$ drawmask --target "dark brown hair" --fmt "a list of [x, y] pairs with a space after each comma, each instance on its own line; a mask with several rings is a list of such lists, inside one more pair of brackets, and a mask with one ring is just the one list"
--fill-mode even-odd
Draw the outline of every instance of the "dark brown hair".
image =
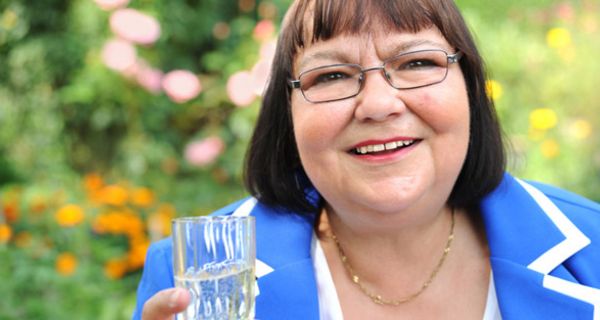
[[249, 191], [263, 203], [296, 212], [315, 212], [321, 204], [308, 197], [305, 191], [313, 189], [300, 162], [294, 135], [290, 102], [291, 91], [287, 81], [293, 78], [293, 63], [297, 52], [307, 44], [329, 39], [341, 34], [357, 34], [368, 30], [375, 21], [390, 30], [414, 33], [432, 26], [437, 27], [450, 45], [463, 53], [460, 63], [468, 93], [470, 113], [470, 140], [466, 158], [456, 183], [447, 202], [451, 207], [472, 209], [477, 207], [481, 199], [498, 185], [502, 179], [506, 161], [500, 128], [493, 104], [486, 93], [483, 61], [460, 12], [452, 0], [301, 0], [295, 2], [289, 10], [280, 33], [270, 79], [264, 95], [262, 106], [246, 157], [245, 170], [245, 184]]

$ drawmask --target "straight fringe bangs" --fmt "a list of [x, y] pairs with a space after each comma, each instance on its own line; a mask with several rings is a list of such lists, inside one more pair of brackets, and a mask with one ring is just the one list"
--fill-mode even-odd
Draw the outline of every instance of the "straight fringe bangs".
[[381, 24], [384, 30], [391, 30], [414, 33], [434, 25], [443, 31], [443, 19], [435, 15], [449, 10], [442, 0], [428, 0], [420, 1], [410, 0], [400, 1], [378, 0], [338, 0], [332, 1], [314, 0], [312, 1], [298, 1], [295, 12], [292, 12], [291, 30], [295, 31], [291, 38], [293, 42], [293, 48], [297, 50], [318, 41], [324, 41], [343, 34], [357, 34], [371, 29], [371, 24], [376, 23]]

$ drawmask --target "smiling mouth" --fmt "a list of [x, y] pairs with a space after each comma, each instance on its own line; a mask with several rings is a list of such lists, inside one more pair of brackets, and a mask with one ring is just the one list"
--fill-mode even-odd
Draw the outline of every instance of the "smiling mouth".
[[350, 149], [350, 153], [357, 155], [373, 155], [389, 153], [408, 147], [416, 143], [418, 140], [399, 140], [401, 141], [390, 142], [383, 144], [375, 144], [358, 147], [351, 150]]

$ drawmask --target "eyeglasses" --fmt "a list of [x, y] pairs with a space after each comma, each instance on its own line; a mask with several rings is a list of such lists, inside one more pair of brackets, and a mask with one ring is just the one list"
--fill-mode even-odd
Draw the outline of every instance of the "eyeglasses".
[[290, 86], [294, 89], [300, 89], [304, 97], [308, 102], [315, 103], [331, 102], [350, 98], [358, 95], [363, 87], [366, 72], [380, 70], [389, 84], [395, 89], [413, 89], [433, 85], [444, 81], [448, 73], [448, 64], [457, 63], [462, 56], [462, 52], [450, 54], [442, 50], [433, 49], [409, 52], [400, 54], [385, 60], [381, 66], [363, 69], [359, 64], [336, 64], [318, 67], [302, 72], [296, 80], [289, 80]]

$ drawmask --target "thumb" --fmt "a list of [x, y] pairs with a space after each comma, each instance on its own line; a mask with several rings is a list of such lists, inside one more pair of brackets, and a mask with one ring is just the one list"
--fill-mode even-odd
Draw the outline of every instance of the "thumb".
[[173, 316], [178, 313], [184, 311], [189, 304], [191, 299], [191, 296], [188, 290], [181, 288], [172, 288], [160, 291], [157, 293], [145, 303], [142, 312], [142, 320], [162, 320], [173, 319]]

